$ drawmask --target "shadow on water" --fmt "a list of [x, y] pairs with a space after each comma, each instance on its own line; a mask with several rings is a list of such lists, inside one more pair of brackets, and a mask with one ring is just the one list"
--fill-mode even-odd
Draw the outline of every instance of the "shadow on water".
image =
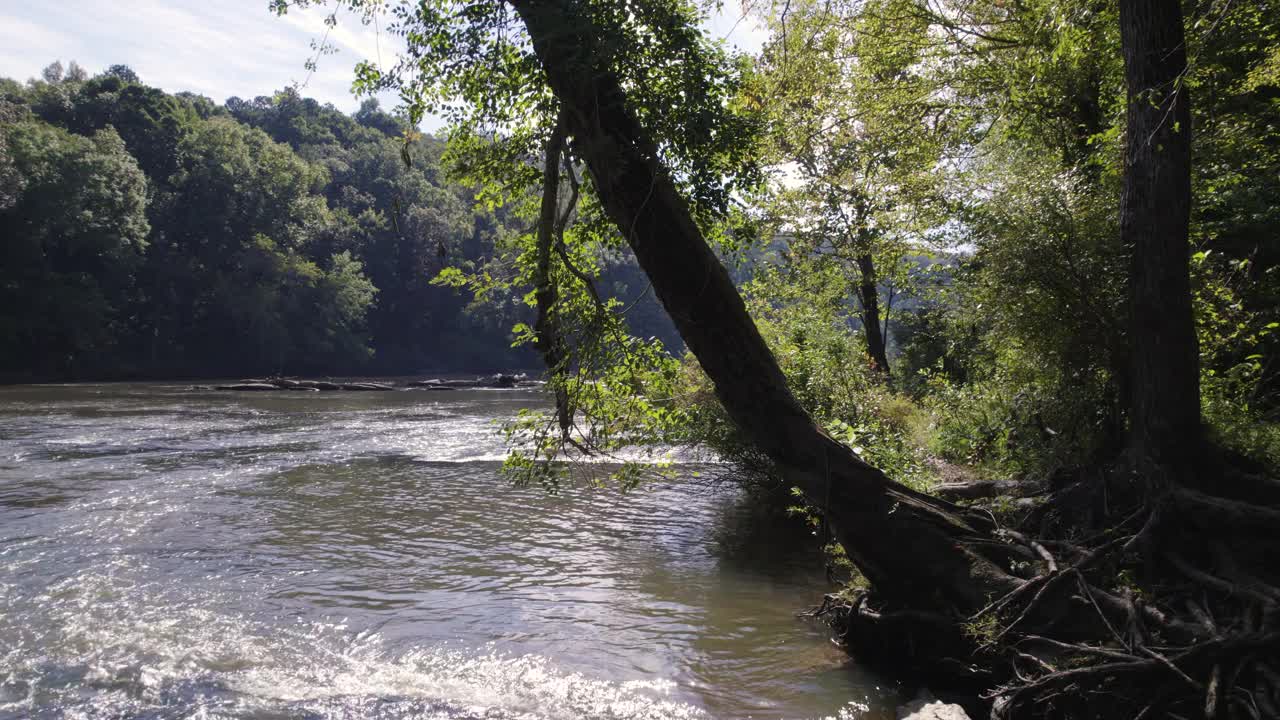
[[825, 564], [821, 539], [805, 518], [790, 510], [797, 503], [786, 489], [751, 489], [746, 491], [728, 491], [731, 501], [722, 504], [713, 530], [714, 552], [725, 564], [785, 581], [800, 576], [810, 579], [825, 576]]

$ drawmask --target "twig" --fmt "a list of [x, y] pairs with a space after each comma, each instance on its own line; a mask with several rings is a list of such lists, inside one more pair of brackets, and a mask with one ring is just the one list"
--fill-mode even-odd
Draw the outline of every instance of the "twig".
[[991, 646], [998, 642], [1030, 615], [1031, 611], [1036, 607], [1047, 592], [1068, 576], [1071, 571], [1065, 573], [1051, 574], [1045, 583], [1018, 616], [988, 643], [984, 647]]
[[1127, 650], [1133, 650], [1116, 630], [1099, 605], [1090, 588], [1088, 583], [1080, 573], [1076, 572], [1078, 584], [1084, 594], [1096, 611], [1105, 626], [1119, 644]]
[[1122, 661], [1137, 661], [1141, 659], [1134, 655], [1113, 650], [1103, 647], [1097, 647], [1081, 644], [1069, 643], [1037, 635], [1027, 635], [1023, 641], [1044, 644], [1062, 651], [1087, 654]]
[[1204, 686], [1197, 682], [1171, 662], [1168, 658], [1150, 649], [1143, 645], [1139, 645], [1138, 649], [1161, 664], [1172, 672], [1194, 689], [1198, 691], [1204, 691]]
[[1206, 720], [1216, 720], [1217, 715], [1217, 711], [1221, 701], [1221, 664], [1215, 663], [1212, 669], [1206, 693], [1205, 710], [1205, 714]]
[[1054, 558], [1043, 545], [1035, 541], [1031, 541], [1030, 545], [1045, 561], [1048, 566], [1050, 574], [1058, 571], [1058, 567]]

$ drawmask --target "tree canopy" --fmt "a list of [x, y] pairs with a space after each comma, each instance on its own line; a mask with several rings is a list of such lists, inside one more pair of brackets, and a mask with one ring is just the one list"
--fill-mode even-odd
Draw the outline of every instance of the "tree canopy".
[[[433, 281], [443, 268], [483, 267], [523, 222], [510, 204], [474, 205], [475, 185], [446, 176], [443, 141], [414, 132], [411, 123], [368, 100], [351, 116], [287, 90], [250, 100], [231, 97], [223, 106], [196, 95], [170, 94], [144, 84], [128, 66], [116, 65], [94, 77], [54, 64], [38, 80], [0, 84], [0, 220], [6, 231], [2, 320], [6, 341], [0, 356], [0, 373], [11, 378], [216, 376], [281, 373], [403, 373], [521, 368], [536, 362], [526, 348], [512, 348], [512, 326], [531, 317], [518, 292], [503, 291], [475, 301]], [[623, 289], [638, 285], [638, 270], [617, 258], [610, 270]], [[650, 319], [650, 331], [664, 332], [661, 321]]]

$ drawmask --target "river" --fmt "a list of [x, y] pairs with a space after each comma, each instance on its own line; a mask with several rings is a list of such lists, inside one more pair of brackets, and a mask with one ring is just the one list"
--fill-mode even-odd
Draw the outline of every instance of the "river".
[[630, 493], [570, 484], [555, 493], [511, 486], [496, 473], [504, 451], [493, 422], [543, 401], [535, 391], [332, 393], [222, 393], [151, 383], [0, 387], [0, 718], [506, 719], [649, 718], [891, 718], [899, 693], [832, 646], [824, 627], [795, 617], [827, 589], [821, 560], [763, 521], [737, 489], [689, 479], [646, 486]]

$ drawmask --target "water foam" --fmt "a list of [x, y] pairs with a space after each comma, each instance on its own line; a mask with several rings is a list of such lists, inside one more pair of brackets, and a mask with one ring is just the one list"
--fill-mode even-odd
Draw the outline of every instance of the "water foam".
[[262, 620], [203, 609], [181, 590], [159, 583], [132, 583], [127, 559], [105, 569], [83, 572], [54, 584], [39, 598], [40, 612], [25, 614], [22, 633], [7, 627], [1, 635], [16, 643], [0, 651], [5, 669], [0, 675], [0, 717], [174, 717], [263, 718], [296, 717], [333, 719], [426, 717], [537, 720], [599, 718], [603, 720], [696, 719], [708, 716], [694, 705], [671, 698], [676, 684], [663, 680], [604, 681], [560, 669], [548, 657], [506, 654], [496, 648], [434, 647], [392, 648], [377, 631], [354, 632], [342, 622]]

